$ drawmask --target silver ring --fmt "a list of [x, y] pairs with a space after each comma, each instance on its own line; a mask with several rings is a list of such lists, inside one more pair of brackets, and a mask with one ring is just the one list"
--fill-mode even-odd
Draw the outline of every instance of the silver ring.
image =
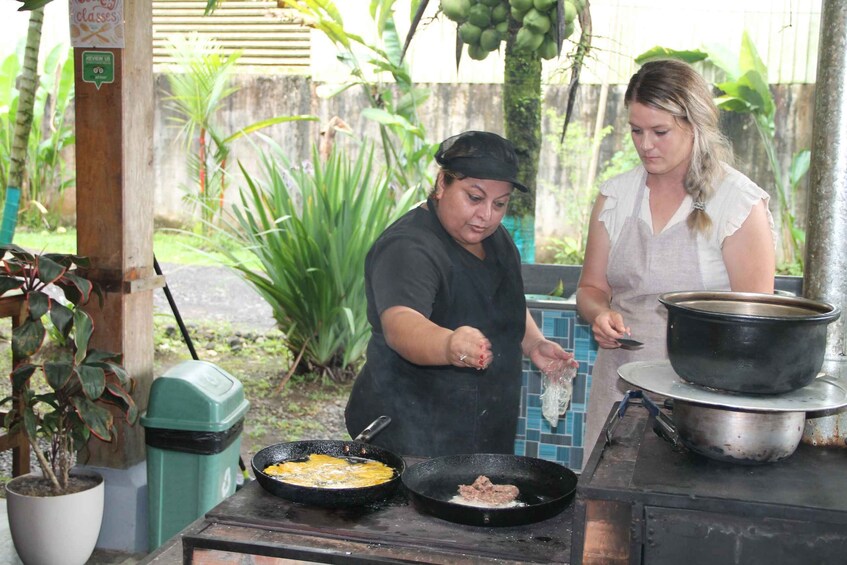
[[459, 360], [460, 362], [464, 362], [464, 361], [467, 357], [467, 355], [465, 354], [460, 354]]

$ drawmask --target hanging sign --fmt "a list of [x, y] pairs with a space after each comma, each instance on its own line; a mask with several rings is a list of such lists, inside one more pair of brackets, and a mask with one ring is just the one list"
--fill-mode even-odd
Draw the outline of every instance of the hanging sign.
[[70, 0], [70, 36], [73, 48], [124, 48], [124, 21], [123, 0]]
[[83, 82], [94, 83], [98, 91], [102, 83], [114, 83], [114, 53], [107, 51], [83, 51], [81, 55], [82, 69], [82, 78]]

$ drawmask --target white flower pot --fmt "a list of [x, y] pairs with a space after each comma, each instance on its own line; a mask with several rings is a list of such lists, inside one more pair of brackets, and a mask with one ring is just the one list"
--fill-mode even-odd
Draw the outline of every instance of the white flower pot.
[[66, 495], [45, 497], [19, 494], [15, 491], [17, 485], [34, 475], [26, 475], [12, 479], [6, 486], [7, 511], [12, 540], [20, 559], [27, 565], [84, 565], [94, 551], [101, 527], [104, 505], [104, 483], [102, 477], [96, 476], [99, 480], [96, 486], [88, 490]]

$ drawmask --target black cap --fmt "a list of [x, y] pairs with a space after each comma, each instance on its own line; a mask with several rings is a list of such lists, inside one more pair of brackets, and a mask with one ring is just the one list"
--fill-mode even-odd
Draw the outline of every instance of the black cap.
[[521, 191], [528, 192], [528, 188], [517, 180], [518, 160], [513, 144], [508, 140], [494, 133], [481, 131], [466, 131], [445, 140], [441, 143], [435, 155], [435, 160], [441, 167], [473, 178], [497, 180], [511, 183]]

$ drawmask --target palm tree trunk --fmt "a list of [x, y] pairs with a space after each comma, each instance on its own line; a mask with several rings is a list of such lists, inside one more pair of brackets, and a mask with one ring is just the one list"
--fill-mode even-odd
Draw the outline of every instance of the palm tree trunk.
[[541, 142], [541, 62], [537, 53], [516, 52], [507, 45], [505, 56], [503, 99], [505, 122], [505, 135], [515, 145], [519, 160], [518, 180], [530, 189], [528, 193], [520, 195], [519, 199], [510, 206], [511, 213], [516, 216], [535, 215], [535, 205], [536, 181], [538, 171]]
[[38, 59], [44, 14], [43, 7], [31, 11], [23, 65], [19, 79], [19, 96], [14, 135], [10, 158], [10, 168], [2, 221], [0, 225], [0, 244], [8, 244], [12, 242], [16, 226], [28, 148], [28, 141], [32, 124], [35, 93], [38, 82]]
[[537, 178], [542, 137], [541, 130], [541, 79], [542, 69], [541, 60], [537, 52], [515, 51], [514, 46], [517, 23], [510, 18], [510, 31], [505, 50], [503, 100], [505, 123], [505, 136], [515, 145], [519, 161], [518, 180], [530, 190], [527, 194], [516, 191], [516, 196], [510, 203], [509, 216], [504, 222], [520, 251], [523, 262], [532, 263], [535, 256], [534, 227]]

